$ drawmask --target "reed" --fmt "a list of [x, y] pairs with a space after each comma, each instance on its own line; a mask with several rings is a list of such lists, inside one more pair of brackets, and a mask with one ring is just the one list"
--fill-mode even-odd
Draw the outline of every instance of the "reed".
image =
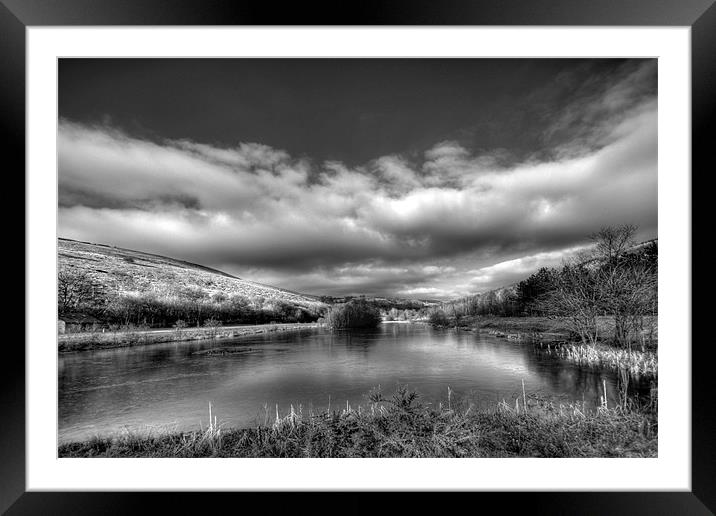
[[547, 348], [547, 352], [582, 366], [595, 367], [605, 367], [618, 370], [627, 370], [631, 375], [653, 377], [658, 377], [658, 360], [656, 352], [625, 349], [602, 345], [592, 346], [580, 344], [563, 344], [558, 346]]
[[425, 404], [416, 392], [401, 387], [388, 398], [378, 391], [370, 392], [367, 404], [317, 412], [293, 406], [282, 412], [276, 405], [274, 418], [266, 406], [264, 423], [253, 428], [225, 430], [212, 412], [208, 428], [199, 431], [145, 436], [131, 434], [60, 445], [59, 457], [655, 457], [657, 453], [657, 412], [630, 405], [609, 407], [605, 402], [593, 410], [583, 402], [563, 403], [522, 392], [514, 398], [514, 404], [504, 401], [480, 408], [469, 399], [456, 400], [454, 391], [449, 391], [447, 403]]

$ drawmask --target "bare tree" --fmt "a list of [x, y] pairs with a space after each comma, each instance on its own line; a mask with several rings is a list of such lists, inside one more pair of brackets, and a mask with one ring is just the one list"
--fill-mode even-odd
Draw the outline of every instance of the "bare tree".
[[635, 246], [636, 225], [627, 225], [604, 227], [590, 237], [594, 243], [592, 255], [599, 265], [596, 277], [601, 295], [603, 313], [614, 316], [614, 343], [620, 346], [630, 346], [634, 336], [642, 328], [644, 316], [655, 310], [657, 283], [656, 267], [642, 260], [635, 259], [628, 253]]
[[614, 340], [617, 345], [631, 347], [632, 341], [643, 328], [643, 321], [645, 316], [655, 314], [656, 310], [657, 286], [657, 276], [652, 268], [640, 263], [634, 263], [626, 260], [621, 263], [611, 267], [605, 267], [600, 272], [600, 287], [604, 292], [602, 299], [603, 306], [605, 313], [614, 315]]
[[203, 326], [207, 329], [208, 336], [212, 339], [216, 338], [218, 332], [218, 328], [223, 324], [218, 320], [213, 318], [210, 318], [205, 321]]
[[613, 341], [620, 346], [630, 346], [633, 339], [642, 328], [644, 317], [656, 313], [657, 274], [655, 262], [636, 258], [634, 254], [629, 252], [633, 247], [637, 227], [632, 225], [604, 227], [590, 237], [594, 243], [590, 251], [565, 264], [554, 280], [554, 289], [548, 297], [545, 305], [550, 312], [568, 317], [571, 321], [574, 331], [579, 334], [585, 344], [594, 345], [599, 338], [598, 315], [609, 315], [614, 317]]
[[566, 316], [570, 322], [573, 331], [579, 335], [583, 343], [591, 346], [595, 345], [599, 337], [599, 332], [597, 321], [602, 306], [601, 293], [598, 287], [598, 283], [595, 279], [595, 271], [581, 263], [567, 263], [553, 278], [553, 289], [543, 297], [542, 306], [547, 312], [553, 315]]
[[78, 309], [93, 302], [98, 293], [99, 288], [86, 271], [78, 270], [73, 268], [63, 267], [58, 272], [58, 309], [60, 313], [64, 313]]
[[589, 236], [594, 244], [591, 254], [591, 257], [607, 264], [615, 261], [622, 257], [627, 251], [635, 245], [635, 236], [638, 228], [634, 225], [628, 224], [617, 226], [612, 226], [604, 227]]

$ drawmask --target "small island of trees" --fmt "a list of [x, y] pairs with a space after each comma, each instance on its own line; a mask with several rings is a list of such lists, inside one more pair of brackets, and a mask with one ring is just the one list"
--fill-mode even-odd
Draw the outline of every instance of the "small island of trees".
[[378, 326], [382, 320], [380, 310], [372, 304], [363, 299], [356, 299], [343, 304], [334, 306], [330, 308], [326, 315], [326, 325], [333, 329], [364, 328], [373, 328]]

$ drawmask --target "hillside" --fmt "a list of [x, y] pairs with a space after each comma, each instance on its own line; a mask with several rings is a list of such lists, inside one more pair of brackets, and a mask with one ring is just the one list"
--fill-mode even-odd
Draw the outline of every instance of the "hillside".
[[[313, 297], [239, 278], [218, 270], [192, 263], [158, 255], [111, 246], [58, 238], [58, 269], [75, 278], [80, 277], [91, 287], [83, 289], [92, 293], [92, 306], [74, 307], [88, 313], [107, 312], [109, 306], [119, 304], [126, 314], [128, 301], [171, 305], [176, 313], [182, 311], [176, 304], [187, 303], [206, 305], [198, 307], [198, 311], [209, 315], [214, 307], [220, 312], [228, 310], [227, 305], [233, 301], [231, 308], [236, 312], [244, 308], [245, 313], [250, 305], [253, 310], [269, 311], [288, 306], [317, 314], [326, 304]], [[89, 304], [80, 299], [79, 304]], [[160, 319], [166, 321], [165, 313]]]

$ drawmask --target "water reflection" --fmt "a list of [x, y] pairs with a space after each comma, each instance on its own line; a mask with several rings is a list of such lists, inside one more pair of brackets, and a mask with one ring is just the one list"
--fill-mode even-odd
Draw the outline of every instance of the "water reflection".
[[[425, 325], [385, 324], [376, 330], [367, 332], [331, 332], [324, 330], [309, 330], [298, 333], [266, 334], [229, 341], [170, 343], [134, 348], [60, 355], [59, 360], [59, 433], [61, 441], [85, 438], [93, 435], [117, 432], [124, 428], [143, 430], [150, 428], [194, 429], [207, 418], [206, 411], [210, 401], [218, 417], [231, 426], [251, 425], [264, 420], [267, 407], [285, 409], [291, 404], [322, 409], [328, 406], [365, 403], [365, 393], [378, 384], [388, 393], [401, 383], [418, 390], [427, 401], [446, 400], [448, 386], [459, 395], [470, 395], [476, 400], [487, 403], [512, 398], [520, 393], [523, 379], [528, 391], [596, 405], [602, 392], [604, 379], [611, 404], [617, 400], [617, 375], [607, 372], [587, 371], [536, 353], [530, 347], [484, 335], [467, 332], [434, 330]], [[196, 352], [221, 349], [229, 354], [215, 355]]]

